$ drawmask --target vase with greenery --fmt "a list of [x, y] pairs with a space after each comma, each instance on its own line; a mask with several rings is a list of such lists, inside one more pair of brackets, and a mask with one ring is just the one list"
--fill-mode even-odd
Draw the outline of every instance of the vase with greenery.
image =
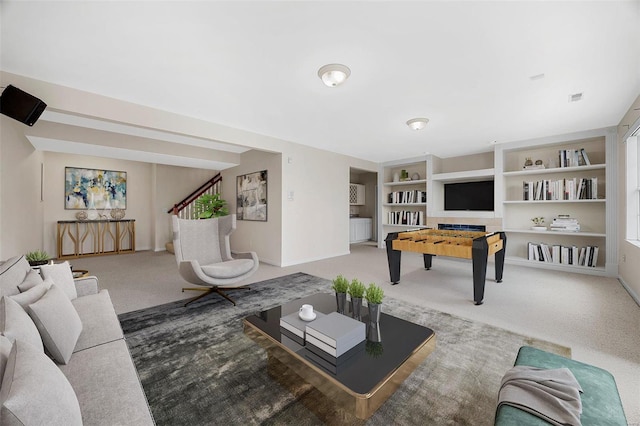
[[365, 296], [367, 300], [369, 313], [370, 322], [377, 323], [380, 321], [381, 305], [384, 295], [384, 292], [381, 287], [378, 286], [374, 283], [370, 283], [366, 290]]
[[229, 212], [226, 206], [226, 202], [218, 192], [214, 194], [204, 194], [195, 200], [195, 206], [193, 215], [195, 219], [208, 219], [228, 215]]
[[50, 259], [50, 257], [46, 251], [40, 250], [37, 250], [29, 252], [25, 255], [26, 260], [28, 261], [31, 266], [36, 266], [43, 265], [47, 264]]
[[381, 342], [382, 340], [380, 326], [379, 322], [372, 322], [370, 321], [367, 325], [366, 329], [367, 333], [367, 345], [371, 342]]
[[544, 221], [544, 217], [533, 217], [535, 218], [531, 218], [533, 225], [532, 229], [537, 230], [545, 230], [546, 228], [544, 225], [545, 219]]
[[337, 312], [344, 315], [344, 310], [346, 302], [346, 294], [348, 290], [349, 286], [349, 281], [342, 275], [338, 275], [333, 281], [332, 287], [336, 294]]
[[361, 314], [362, 302], [366, 289], [365, 285], [361, 281], [355, 278], [351, 281], [348, 290], [351, 299], [352, 309], [352, 315], [354, 319], [361, 320]]

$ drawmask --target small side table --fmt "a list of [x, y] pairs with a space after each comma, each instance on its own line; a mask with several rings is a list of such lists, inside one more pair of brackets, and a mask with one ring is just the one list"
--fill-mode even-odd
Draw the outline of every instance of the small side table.
[[76, 269], [74, 270], [72, 270], [73, 277], [74, 279], [81, 278], [89, 276], [89, 272], [88, 270]]

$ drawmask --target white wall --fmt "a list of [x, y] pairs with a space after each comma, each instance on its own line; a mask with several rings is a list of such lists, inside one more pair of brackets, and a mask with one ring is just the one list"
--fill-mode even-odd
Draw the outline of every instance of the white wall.
[[175, 204], [181, 201], [188, 195], [217, 174], [216, 171], [183, 167], [160, 165], [153, 165], [155, 173], [154, 186], [153, 210], [155, 226], [154, 227], [154, 250], [159, 251], [165, 250], [165, 244], [172, 240], [172, 234], [171, 215], [166, 213]]
[[[283, 266], [292, 265], [349, 253], [349, 180], [351, 167], [369, 171], [376, 171], [377, 164], [296, 144], [288, 144], [283, 151], [283, 234], [286, 238], [283, 243]], [[289, 192], [293, 192], [293, 200], [288, 199]]]
[[152, 221], [152, 164], [78, 155], [45, 152], [44, 156], [45, 168], [44, 226], [43, 230], [44, 240], [44, 248], [49, 254], [56, 255], [56, 223], [60, 220], [75, 220], [76, 210], [65, 210], [64, 200], [65, 186], [65, 166], [84, 168], [123, 171], [127, 172], [127, 194], [126, 219], [135, 219], [136, 241], [136, 250], [149, 250], [153, 248], [152, 233], [155, 225]]
[[43, 248], [43, 237], [42, 233], [44, 204], [41, 200], [41, 165], [44, 157], [41, 152], [35, 151], [33, 147], [24, 136], [22, 128], [26, 126], [5, 116], [0, 116], [0, 192], [2, 199], [0, 206], [0, 259], [5, 259], [31, 251]]
[[236, 177], [240, 175], [267, 170], [267, 222], [238, 220], [236, 230], [231, 237], [232, 251], [255, 251], [258, 255], [259, 261], [278, 266], [282, 264], [282, 246], [284, 238], [282, 232], [282, 193], [280, 189], [282, 185], [282, 158], [280, 154], [257, 151], [250, 151], [241, 155], [241, 165], [223, 171], [222, 192], [228, 204], [230, 213], [236, 213], [237, 199]]
[[621, 281], [623, 282], [637, 302], [640, 302], [640, 248], [626, 241], [626, 211], [627, 207], [626, 198], [627, 189], [626, 184], [626, 148], [624, 144], [624, 135], [629, 131], [629, 127], [640, 118], [640, 95], [618, 125], [618, 176], [619, 193], [617, 210], [618, 228], [619, 232], [618, 239], [619, 243], [618, 254], [618, 269]]
[[[281, 210], [281, 229], [268, 222], [266, 228], [256, 224], [241, 223], [235, 237], [249, 247], [255, 247], [263, 259], [281, 265], [291, 265], [348, 253], [349, 237], [348, 232], [349, 220], [348, 188], [350, 167], [375, 172], [377, 167], [374, 163], [304, 146], [286, 141], [167, 112], [1, 71], [0, 78], [6, 85], [10, 83], [45, 100], [49, 109], [91, 117], [240, 145], [260, 151], [283, 154], [276, 159], [265, 154], [247, 154], [242, 156], [248, 172], [280, 166], [280, 183], [277, 172], [269, 177], [269, 221], [277, 205]], [[21, 197], [38, 193], [40, 189], [30, 187], [34, 176], [39, 176], [34, 164], [33, 149], [21, 134], [25, 131], [20, 128], [10, 139], [19, 139], [27, 152], [5, 152], [3, 139], [2, 164], [11, 164], [11, 170], [17, 169], [16, 164], [29, 157], [28, 179], [9, 189], [4, 177], [8, 173], [2, 172], [2, 209], [0, 213], [3, 227], [13, 227], [6, 244], [4, 232], [0, 239], [1, 254], [6, 258], [7, 251], [34, 249], [35, 242], [42, 244], [42, 237], [45, 233], [43, 224], [31, 221], [30, 225], [17, 224], [17, 218], [24, 219], [24, 214], [5, 213], [11, 204], [31, 212], [38, 210], [38, 203], [23, 202]], [[150, 194], [142, 194], [140, 200], [153, 215], [144, 223], [140, 212], [127, 212], [127, 217], [142, 221], [135, 226], [140, 239], [136, 249], [155, 248], [163, 244], [164, 224], [158, 209], [165, 207], [159, 183], [154, 189], [153, 179], [161, 179], [162, 170], [150, 167], [140, 177], [148, 185], [143, 188]], [[59, 214], [65, 214], [61, 202], [52, 209]], [[48, 214], [47, 233], [54, 221], [52, 212]], [[226, 179], [225, 185], [234, 180], [236, 172], [229, 169], [232, 179]], [[294, 200], [288, 201], [286, 193], [294, 191]], [[265, 231], [266, 238], [257, 237], [258, 233]], [[17, 235], [22, 243], [16, 246]], [[235, 198], [235, 185], [231, 193]], [[138, 184], [131, 181], [132, 188]]]

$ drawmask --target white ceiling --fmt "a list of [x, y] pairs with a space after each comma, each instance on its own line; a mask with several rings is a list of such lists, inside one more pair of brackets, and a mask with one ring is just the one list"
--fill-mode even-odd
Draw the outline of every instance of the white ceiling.
[[[30, 2], [3, 1], [0, 6], [2, 16], [0, 66], [4, 71], [22, 75], [377, 162], [410, 157], [428, 153], [446, 157], [490, 150], [492, 141], [499, 143], [617, 125], [640, 91], [640, 1], [498, 2], [473, 1], [349, 2], [338, 1], [128, 2]], [[324, 87], [316, 72], [324, 64], [338, 62], [351, 67], [351, 78], [339, 88]], [[405, 122], [412, 117], [429, 117], [427, 129], [417, 132], [409, 130]], [[570, 103], [568, 96], [582, 91], [583, 101]], [[545, 78], [529, 79], [543, 73]]]

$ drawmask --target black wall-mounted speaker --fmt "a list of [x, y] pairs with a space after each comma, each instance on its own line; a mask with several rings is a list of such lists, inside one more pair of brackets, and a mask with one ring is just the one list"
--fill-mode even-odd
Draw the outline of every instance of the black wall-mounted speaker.
[[47, 105], [41, 100], [32, 95], [21, 90], [9, 84], [0, 96], [0, 113], [19, 121], [29, 126], [33, 126], [45, 109]]

